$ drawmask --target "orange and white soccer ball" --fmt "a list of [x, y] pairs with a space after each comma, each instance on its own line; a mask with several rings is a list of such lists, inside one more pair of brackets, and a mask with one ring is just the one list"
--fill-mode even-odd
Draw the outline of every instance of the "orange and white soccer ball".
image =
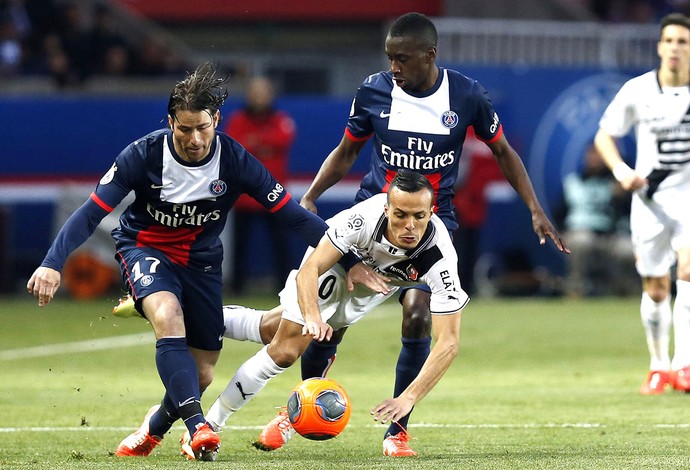
[[294, 429], [302, 436], [314, 440], [325, 440], [330, 439], [340, 434], [349, 422], [351, 411], [350, 400], [344, 388], [335, 381], [328, 378], [312, 378], [301, 381], [292, 391], [287, 402], [287, 411], [288, 417]]

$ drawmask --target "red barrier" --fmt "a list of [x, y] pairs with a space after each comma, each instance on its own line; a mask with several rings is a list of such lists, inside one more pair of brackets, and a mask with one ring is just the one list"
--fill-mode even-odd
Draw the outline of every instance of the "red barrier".
[[439, 16], [441, 12], [441, 0], [350, 0], [346, 1], [298, 0], [293, 1], [277, 0], [266, 0], [251, 2], [241, 2], [222, 0], [207, 0], [200, 2], [190, 2], [186, 0], [117, 0], [123, 6], [155, 20], [168, 21], [184, 20], [189, 21], [250, 20], [298, 20], [302, 21], [321, 20], [380, 20], [391, 19], [408, 12], [415, 11], [431, 16]]

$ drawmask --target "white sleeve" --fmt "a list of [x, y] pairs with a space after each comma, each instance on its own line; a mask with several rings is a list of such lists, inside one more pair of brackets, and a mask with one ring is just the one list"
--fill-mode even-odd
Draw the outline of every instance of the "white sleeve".
[[600, 120], [599, 127], [611, 136], [618, 138], [625, 136], [631, 129], [637, 120], [635, 88], [630, 82], [626, 82], [608, 106]]
[[329, 220], [329, 227], [325, 234], [334, 246], [343, 254], [349, 252], [352, 246], [358, 246], [360, 239], [365, 233], [365, 228], [366, 222], [364, 218], [361, 214], [349, 210], [339, 213], [339, 217], [335, 217]]
[[448, 260], [444, 258], [435, 264], [425, 276], [425, 280], [431, 291], [430, 310], [432, 314], [451, 314], [463, 309], [469, 300], [468, 294], [461, 288], [457, 270], [457, 261], [453, 264], [452, 259]]

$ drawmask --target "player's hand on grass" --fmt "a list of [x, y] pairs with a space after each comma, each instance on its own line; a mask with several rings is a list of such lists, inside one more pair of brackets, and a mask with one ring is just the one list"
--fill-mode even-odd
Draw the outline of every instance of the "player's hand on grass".
[[29, 293], [38, 299], [38, 305], [41, 306], [47, 305], [53, 298], [59, 287], [61, 282], [61, 274], [57, 271], [51, 268], [45, 267], [38, 267], [32, 275], [27, 284], [27, 289]]
[[391, 287], [387, 284], [391, 279], [375, 271], [363, 262], [359, 262], [352, 267], [348, 272], [346, 278], [346, 283], [348, 291], [353, 291], [356, 284], [362, 285], [375, 292], [383, 294], [389, 294]]
[[324, 322], [319, 320], [320, 321], [306, 321], [306, 322], [302, 330], [302, 335], [307, 336], [307, 335], [311, 336], [314, 340], [319, 341], [330, 340], [332, 336], [333, 332], [333, 328], [328, 324]]
[[389, 398], [385, 400], [371, 410], [370, 413], [375, 421], [378, 421], [384, 424], [388, 422], [394, 422], [398, 421], [411, 412], [414, 405], [413, 401], [405, 398], [402, 396], [395, 398]]

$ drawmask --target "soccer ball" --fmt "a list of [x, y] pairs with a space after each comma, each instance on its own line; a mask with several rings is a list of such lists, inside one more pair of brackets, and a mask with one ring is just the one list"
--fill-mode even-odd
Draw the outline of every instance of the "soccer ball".
[[300, 382], [292, 391], [287, 402], [287, 411], [288, 417], [294, 429], [302, 436], [314, 440], [327, 440], [336, 436], [347, 426], [351, 412], [351, 407], [349, 398], [343, 387], [333, 380], [326, 378], [311, 378]]

